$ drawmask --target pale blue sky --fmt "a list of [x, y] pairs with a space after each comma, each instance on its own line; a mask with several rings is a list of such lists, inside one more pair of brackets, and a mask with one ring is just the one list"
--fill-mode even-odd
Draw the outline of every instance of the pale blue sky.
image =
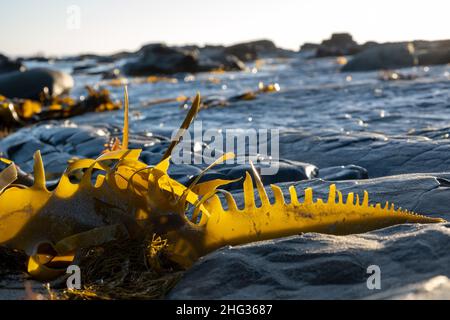
[[[261, 38], [273, 39], [279, 46], [296, 49], [304, 42], [318, 42], [332, 33], [346, 31], [351, 32], [357, 41], [362, 42], [369, 40], [388, 41], [419, 39], [437, 39], [450, 38], [450, 0], [378, 0], [374, 1], [352, 0], [165, 0], [0, 0], [0, 52], [12, 55], [26, 55], [41, 52], [47, 54], [71, 54], [85, 52], [109, 53], [121, 50], [136, 50], [144, 43], [162, 41], [172, 44], [203, 43], [226, 44]], [[81, 10], [80, 29], [72, 30], [67, 27], [68, 16], [67, 9], [70, 5], [77, 5]]]

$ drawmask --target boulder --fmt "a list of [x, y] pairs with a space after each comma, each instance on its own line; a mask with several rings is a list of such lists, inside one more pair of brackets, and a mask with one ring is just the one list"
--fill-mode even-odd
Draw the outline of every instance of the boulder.
[[225, 52], [229, 54], [233, 55], [237, 57], [243, 61], [252, 61], [263, 56], [268, 55], [279, 53], [285, 50], [277, 48], [273, 42], [269, 40], [258, 40], [254, 41], [236, 44], [225, 48]]
[[200, 71], [221, 70], [229, 71], [238, 70], [245, 70], [245, 64], [236, 56], [232, 54], [226, 52], [225, 48], [221, 46], [205, 46], [204, 48], [200, 48], [198, 58]]
[[440, 41], [421, 41], [394, 43], [389, 43], [377, 45], [373, 45], [353, 57], [342, 69], [342, 71], [366, 71], [384, 69], [393, 69], [423, 65], [436, 65], [450, 63], [450, 40], [444, 40]]
[[415, 49], [415, 53], [417, 57], [417, 63], [420, 65], [437, 65], [450, 63], [450, 40], [442, 40], [440, 41], [415, 41], [414, 44]]
[[38, 68], [22, 72], [18, 71], [12, 72], [6, 74], [0, 75], [0, 94], [9, 98], [17, 98], [39, 100], [40, 94], [44, 91], [48, 91], [49, 96], [58, 96], [70, 91], [74, 84], [73, 78], [69, 75], [60, 71], [53, 70], [42, 68]]
[[384, 69], [391, 69], [414, 66], [415, 65], [414, 48], [413, 43], [387, 43], [372, 47], [358, 54], [342, 68], [342, 71], [364, 71]]
[[124, 67], [125, 74], [133, 76], [147, 76], [153, 74], [167, 74], [182, 73], [186, 72], [191, 73], [210, 71], [217, 69], [226, 70], [242, 70], [244, 67], [243, 63], [236, 57], [225, 53], [222, 47], [206, 47], [201, 49], [195, 46], [177, 47], [169, 47], [165, 44], [158, 43], [146, 45], [137, 52], [137, 58], [133, 61], [128, 62]]
[[19, 61], [16, 60], [16, 61], [10, 59], [4, 55], [0, 54], [0, 74], [5, 73], [17, 71], [26, 69], [25, 68], [24, 65]]
[[158, 44], [150, 44], [143, 47], [138, 51], [138, 58], [134, 61], [128, 62], [124, 67], [124, 71], [127, 75], [138, 76], [144, 76], [154, 74], [171, 74], [179, 72], [195, 72], [197, 69], [197, 53], [198, 52], [169, 47], [164, 44], [156, 43]]

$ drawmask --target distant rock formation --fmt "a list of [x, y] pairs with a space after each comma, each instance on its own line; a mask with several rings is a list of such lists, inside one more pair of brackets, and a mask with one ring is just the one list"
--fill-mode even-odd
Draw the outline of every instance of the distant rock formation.
[[450, 63], [450, 40], [442, 40], [440, 41], [416, 41], [410, 42], [388, 43], [376, 45], [370, 47], [354, 56], [342, 69], [342, 71], [365, 71], [385, 69], [393, 69], [416, 66], [429, 65], [434, 65]]
[[289, 52], [288, 50], [281, 49], [277, 47], [272, 41], [263, 39], [264, 40], [260, 40], [236, 44], [225, 48], [225, 53], [234, 55], [244, 62], [256, 60], [258, 58], [269, 56], [283, 56]]
[[23, 64], [19, 61], [15, 60], [15, 61], [2, 54], [0, 54], [0, 74], [4, 73], [17, 71], [21, 70], [25, 70], [25, 68]]
[[359, 46], [357, 42], [353, 40], [352, 36], [347, 33], [333, 33], [330, 39], [322, 41], [321, 45], [319, 47], [316, 52], [316, 57], [340, 56], [349, 55], [353, 54], [359, 50]]
[[244, 65], [236, 56], [226, 55], [221, 47], [206, 47], [203, 51], [194, 46], [176, 47], [170, 47], [162, 43], [155, 43], [143, 46], [136, 54], [134, 61], [127, 62], [124, 67], [125, 74], [133, 76], [144, 76], [154, 74], [170, 74], [187, 72], [192, 73], [206, 71], [210, 71], [216, 69], [227, 70], [242, 70]]
[[361, 51], [364, 46], [359, 45], [353, 38], [349, 33], [333, 33], [330, 39], [323, 40], [321, 44], [307, 43], [301, 46], [300, 50], [303, 51], [311, 50], [315, 50], [315, 57], [319, 58], [322, 57], [329, 57], [351, 55]]
[[258, 40], [256, 41], [246, 42], [228, 46], [217, 46], [207, 45], [203, 47], [199, 47], [194, 45], [189, 46], [171, 47], [163, 43], [155, 43], [146, 45], [134, 54], [129, 62], [124, 65], [124, 73], [133, 76], [143, 76], [155, 74], [170, 74], [187, 72], [191, 73], [204, 72], [215, 70], [232, 71], [245, 69], [245, 62], [253, 61], [259, 58], [270, 57], [286, 57], [291, 51], [278, 48], [272, 41], [266, 40]]

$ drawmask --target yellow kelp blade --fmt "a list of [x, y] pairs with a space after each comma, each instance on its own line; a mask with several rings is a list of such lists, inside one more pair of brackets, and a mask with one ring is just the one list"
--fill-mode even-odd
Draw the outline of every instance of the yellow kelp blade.
[[29, 257], [27, 268], [27, 272], [35, 279], [41, 281], [50, 281], [55, 279], [62, 275], [66, 272], [67, 268], [72, 262], [74, 258], [74, 255], [60, 256], [52, 257], [48, 262], [44, 264], [39, 261], [39, 255]]
[[16, 236], [47, 202], [52, 194], [46, 189], [45, 182], [45, 174], [41, 156], [39, 151], [37, 151], [34, 156], [35, 163], [34, 168], [34, 184], [31, 188], [16, 186], [6, 188], [0, 196], [0, 245], [5, 244]]
[[116, 240], [128, 238], [127, 231], [123, 225], [112, 225], [109, 226], [97, 228], [76, 234], [63, 239], [54, 245], [50, 244], [44, 244], [48, 248], [52, 248], [46, 252], [39, 252], [39, 247], [36, 253], [29, 257], [27, 269], [28, 273], [36, 279], [42, 281], [49, 281], [58, 277], [66, 272], [68, 266], [73, 262], [77, 249], [103, 245], [105, 243]]
[[0, 172], [0, 195], [3, 191], [3, 190], [13, 183], [17, 178], [18, 176], [17, 170], [15, 164], [10, 164], [7, 168]]
[[225, 245], [235, 245], [288, 236], [306, 232], [315, 232], [341, 235], [361, 233], [403, 223], [437, 223], [444, 222], [443, 219], [427, 217], [415, 214], [406, 210], [398, 209], [388, 203], [383, 207], [379, 204], [369, 205], [368, 193], [365, 191], [362, 203], [355, 202], [354, 193], [349, 193], [346, 201], [343, 200], [341, 192], [336, 190], [336, 186], [331, 184], [327, 203], [321, 199], [313, 200], [313, 192], [311, 188], [305, 189], [304, 202], [299, 202], [294, 185], [289, 188], [290, 196], [290, 203], [286, 203], [281, 188], [271, 185], [275, 200], [274, 204], [271, 204], [259, 177], [255, 176], [257, 187], [261, 202], [260, 206], [256, 207], [252, 178], [248, 172], [244, 183], [244, 199], [245, 205], [242, 210], [238, 209], [234, 200], [230, 193], [224, 192], [228, 210], [224, 209], [218, 197], [214, 196], [209, 202], [204, 204], [210, 215], [203, 227], [203, 243], [198, 243], [196, 250], [203, 255]]

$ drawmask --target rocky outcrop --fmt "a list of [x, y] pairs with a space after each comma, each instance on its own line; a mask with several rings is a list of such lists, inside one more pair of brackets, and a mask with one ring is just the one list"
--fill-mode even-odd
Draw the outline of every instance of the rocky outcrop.
[[192, 73], [215, 70], [217, 69], [224, 70], [242, 70], [244, 67], [243, 63], [235, 56], [226, 54], [221, 47], [207, 47], [201, 49], [194, 46], [186, 47], [170, 47], [164, 44], [157, 43], [147, 45], [141, 48], [138, 52], [135, 60], [128, 63], [124, 66], [124, 72], [129, 75], [136, 76], [145, 76], [154, 74]]
[[316, 52], [316, 57], [342, 56], [346, 55], [350, 55], [355, 53], [359, 51], [359, 45], [353, 39], [351, 35], [347, 33], [337, 33], [333, 34], [329, 40], [324, 40], [318, 48]]
[[416, 41], [413, 43], [415, 50], [415, 55], [417, 59], [417, 65], [437, 65], [450, 63], [450, 40], [442, 40], [440, 41]]
[[270, 57], [285, 57], [289, 55], [291, 51], [278, 48], [272, 41], [266, 40], [258, 40], [227, 46], [217, 46], [207, 45], [203, 47], [193, 46], [171, 47], [161, 43], [148, 44], [141, 48], [127, 64], [123, 68], [125, 74], [133, 76], [146, 76], [154, 74], [194, 73], [201, 72], [206, 72], [215, 70], [232, 71], [245, 69], [244, 62], [253, 61], [259, 58]]
[[198, 62], [200, 71], [223, 70], [227, 71], [240, 70], [245, 70], [245, 63], [236, 56], [227, 52], [225, 48], [221, 46], [206, 46], [202, 48], [196, 48], [198, 51]]
[[42, 92], [46, 91], [51, 96], [57, 96], [69, 92], [72, 88], [74, 84], [73, 78], [69, 75], [63, 72], [59, 71], [42, 68], [38, 68], [22, 72], [18, 71], [0, 75], [0, 95], [10, 98], [18, 98], [38, 100]]
[[4, 55], [0, 54], [0, 74], [5, 73], [23, 70], [26, 68], [24, 66], [21, 62], [16, 60], [17, 61], [12, 60]]
[[309, 43], [305, 43], [300, 47], [300, 51], [315, 51], [314, 57], [318, 58], [325, 57], [332, 57], [339, 56], [352, 55], [364, 49], [366, 45], [359, 45], [353, 38], [350, 34], [346, 33], [335, 33], [331, 35], [330, 39], [323, 40], [321, 44]]
[[317, 135], [297, 132], [280, 134], [280, 157], [285, 159], [301, 161], [314, 164], [320, 168], [325, 168], [348, 164], [352, 164], [366, 168], [370, 178], [415, 172], [446, 172], [450, 170], [450, 161], [447, 156], [450, 151], [450, 142], [446, 139], [432, 140], [422, 136], [393, 136], [364, 132], [348, 134], [343, 134], [333, 131], [324, 131], [318, 140]]
[[313, 43], [304, 43], [300, 48], [301, 52], [314, 52], [313, 58], [332, 57], [341, 56], [354, 55], [378, 44], [372, 41], [369, 41], [363, 44], [358, 44], [349, 33], [334, 33], [329, 39], [323, 40], [321, 44]]
[[[449, 222], [433, 225], [406, 224], [395, 226], [363, 234], [339, 236], [312, 233], [231, 247], [225, 247], [202, 258], [189, 270], [169, 294], [169, 299], [354, 299], [405, 298], [407, 293], [414, 293], [418, 284], [440, 276], [444, 279], [450, 276], [450, 235]], [[448, 208], [450, 202], [447, 196], [448, 187], [438, 181], [449, 179], [449, 174], [430, 175], [414, 174], [359, 181], [344, 181], [336, 183], [338, 189], [345, 195], [349, 192], [354, 192], [362, 196], [363, 190], [368, 190], [371, 203], [392, 201], [399, 206], [432, 216], [439, 216], [449, 220]], [[317, 180], [299, 182], [295, 186], [298, 191], [312, 186], [316, 198], [326, 199], [330, 182]], [[367, 281], [370, 275], [367, 270], [370, 265], [378, 265], [381, 270], [381, 290], [368, 290]], [[239, 207], [244, 203], [242, 192], [235, 192], [234, 196]], [[281, 186], [285, 194], [289, 194], [287, 188], [290, 183]], [[432, 295], [436, 298], [447, 296], [441, 291], [442, 295]]]
[[450, 40], [444, 40], [442, 41], [421, 41], [394, 43], [389, 43], [372, 46], [356, 55], [342, 69], [342, 71], [366, 71], [384, 69], [393, 69], [423, 65], [436, 65], [450, 63]]
[[268, 40], [258, 40], [256, 41], [246, 42], [233, 45], [225, 48], [226, 53], [234, 55], [243, 61], [250, 61], [267, 56], [283, 56], [287, 54], [288, 50], [281, 49], [277, 47], [272, 41]]
[[[417, 283], [428, 282], [434, 278], [439, 277], [447, 282], [450, 272], [449, 266], [450, 232], [449, 225], [402, 225], [360, 235], [342, 236], [335, 236], [312, 233], [240, 246], [223, 248], [199, 260], [184, 276], [168, 295], [168, 299], [353, 299], [406, 298], [408, 293], [416, 293]], [[381, 273], [381, 285], [379, 290], [370, 290], [367, 285], [369, 278], [373, 272], [367, 269], [374, 265], [379, 266]], [[448, 297], [446, 290], [440, 290], [431, 297], [437, 299]], [[433, 289], [423, 290], [430, 293]]]

